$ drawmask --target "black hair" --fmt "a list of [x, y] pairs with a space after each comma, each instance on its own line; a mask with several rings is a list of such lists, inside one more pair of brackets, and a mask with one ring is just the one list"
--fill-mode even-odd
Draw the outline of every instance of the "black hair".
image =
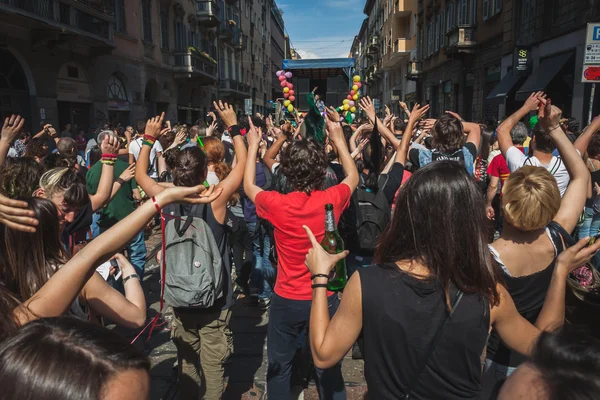
[[379, 175], [385, 156], [385, 149], [381, 141], [379, 132], [376, 123], [375, 125], [368, 143], [363, 147], [362, 156], [364, 164], [364, 169], [368, 170], [368, 174], [364, 184], [365, 188], [373, 192], [377, 192], [379, 189], [378, 183], [379, 179]]
[[89, 160], [90, 166], [92, 166], [96, 164], [101, 158], [102, 152], [99, 146], [98, 145], [94, 145], [90, 150], [89, 155]]
[[556, 145], [554, 141], [548, 132], [538, 123], [535, 127], [533, 132], [535, 143], [535, 150], [538, 151], [549, 154], [552, 153], [556, 150]]
[[130, 370], [140, 370], [149, 374], [150, 363], [147, 357], [122, 337], [107, 329], [73, 318], [62, 317], [36, 320], [24, 326], [15, 334], [0, 345], [0, 400], [16, 399], [25, 400], [52, 400], [56, 399], [69, 400], [101, 400], [107, 384], [115, 375]]
[[443, 291], [447, 301], [451, 284], [466, 294], [478, 294], [488, 300], [492, 306], [498, 303], [499, 297], [497, 290], [497, 285], [501, 278], [501, 273], [492, 261], [487, 245], [487, 222], [484, 200], [473, 179], [460, 164], [450, 161], [437, 161], [417, 170], [399, 191], [391, 223], [380, 237], [375, 254], [375, 262], [379, 264], [394, 263], [400, 261], [414, 261], [422, 263], [429, 269], [431, 279], [435, 281]]
[[351, 126], [349, 125], [342, 125], [342, 129], [346, 142], [347, 146], [349, 146], [350, 140], [353, 134], [353, 131]]
[[173, 182], [175, 186], [180, 186], [191, 187], [196, 186], [202, 183], [206, 177], [207, 163], [207, 158], [204, 152], [198, 147], [190, 147], [179, 151], [177, 155], [171, 172], [173, 177]]
[[404, 132], [407, 126], [406, 122], [402, 119], [397, 119], [394, 121], [394, 125], [393, 127], [395, 131], [400, 131]]
[[251, 119], [254, 125], [257, 129], [262, 129], [262, 132], [265, 133], [267, 132], [267, 127], [266, 123], [263, 119], [256, 116], [252, 116]]
[[492, 130], [488, 129], [486, 125], [481, 125], [481, 138], [480, 151], [479, 155], [483, 160], [487, 160], [490, 152], [490, 147], [492, 144], [494, 133]]
[[313, 190], [321, 190], [324, 186], [327, 167], [327, 159], [324, 151], [320, 144], [312, 139], [304, 139], [293, 142], [284, 149], [281, 154], [281, 173], [285, 176], [287, 181], [293, 190], [310, 194]]
[[33, 192], [39, 188], [39, 181], [45, 170], [43, 166], [30, 157], [22, 157], [20, 158], [7, 158], [0, 174], [0, 193], [10, 198], [29, 197], [33, 195]]
[[141, 120], [136, 122], [136, 131], [141, 134], [145, 134], [146, 122]]

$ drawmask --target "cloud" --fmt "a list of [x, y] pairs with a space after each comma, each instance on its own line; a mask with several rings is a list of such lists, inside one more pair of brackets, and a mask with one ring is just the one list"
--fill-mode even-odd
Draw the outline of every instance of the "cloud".
[[316, 59], [323, 58], [316, 53], [308, 50], [304, 50], [299, 48], [295, 50], [299, 53], [303, 60], [304, 59]]

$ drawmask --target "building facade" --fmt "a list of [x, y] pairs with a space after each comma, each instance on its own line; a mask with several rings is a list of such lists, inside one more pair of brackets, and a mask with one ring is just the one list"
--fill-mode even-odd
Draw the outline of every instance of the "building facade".
[[241, 112], [244, 108], [244, 99], [254, 99], [254, 111], [262, 112], [267, 98], [271, 96], [269, 40], [271, 7], [266, 0], [254, 2], [246, 0], [53, 0], [0, 0], [0, 115], [19, 113], [27, 118], [28, 128], [36, 132], [41, 123], [50, 123], [62, 129], [67, 123], [86, 129], [109, 123], [127, 125], [164, 111], [168, 120], [190, 123], [205, 119], [213, 101], [219, 98], [229, 101]]

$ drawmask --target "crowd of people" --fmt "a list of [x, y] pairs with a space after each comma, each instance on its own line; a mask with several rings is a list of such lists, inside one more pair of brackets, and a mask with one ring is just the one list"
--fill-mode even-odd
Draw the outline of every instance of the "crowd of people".
[[[129, 126], [103, 127], [89, 139], [68, 125], [60, 134], [49, 124], [34, 135], [24, 130], [27, 121], [16, 115], [5, 118], [0, 138], [0, 391], [0, 399], [148, 399], [150, 360], [120, 335], [103, 327], [108, 322], [129, 328], [153, 330], [159, 316], [149, 322], [143, 286], [148, 232], [161, 230], [161, 248], [156, 257], [161, 273], [160, 308], [173, 307], [171, 337], [177, 349], [178, 387], [180, 399], [221, 399], [224, 392], [224, 365], [235, 351], [229, 326], [233, 307], [239, 297], [250, 297], [269, 317], [267, 336], [267, 396], [275, 400], [292, 398], [294, 356], [304, 342], [310, 349], [320, 399], [346, 399], [342, 360], [349, 352], [364, 359], [364, 371], [370, 399], [591, 399], [600, 396], [600, 341], [565, 323], [565, 295], [571, 283], [589, 291], [597, 287], [600, 211], [600, 117], [580, 133], [543, 92], [537, 92], [496, 127], [466, 121], [452, 111], [432, 117], [428, 105], [401, 106], [402, 116], [378, 111], [369, 97], [362, 98], [354, 121], [340, 109], [317, 107], [313, 97], [309, 111], [240, 117], [229, 103], [216, 102], [208, 124], [171, 124], [162, 114]], [[345, 244], [345, 250], [331, 255], [320, 244], [326, 232], [326, 207]], [[342, 292], [330, 292], [327, 284], [336, 265], [345, 262], [349, 281]]]

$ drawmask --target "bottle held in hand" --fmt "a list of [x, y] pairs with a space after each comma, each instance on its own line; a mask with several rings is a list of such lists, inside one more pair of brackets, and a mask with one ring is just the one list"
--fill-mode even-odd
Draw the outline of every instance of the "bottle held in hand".
[[[325, 235], [321, 243], [322, 247], [331, 254], [337, 254], [344, 251], [344, 243], [338, 232], [336, 227], [333, 208], [333, 204], [326, 204], [325, 209]], [[337, 292], [343, 290], [347, 282], [347, 275], [345, 259], [341, 259], [331, 271], [328, 283], [328, 290]]]

